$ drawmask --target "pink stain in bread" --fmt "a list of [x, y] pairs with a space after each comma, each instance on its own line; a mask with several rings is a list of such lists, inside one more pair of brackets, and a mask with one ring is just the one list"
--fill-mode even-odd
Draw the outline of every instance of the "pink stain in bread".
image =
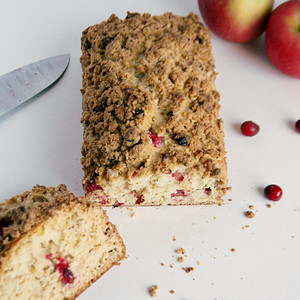
[[108, 200], [109, 196], [107, 195], [100, 195], [96, 193], [93, 195], [96, 196], [99, 201], [99, 202], [101, 205], [105, 205], [109, 203], [109, 198]]
[[173, 177], [178, 181], [180, 182], [184, 180], [184, 177], [182, 173], [177, 170], [175, 173], [172, 173], [172, 177]]
[[177, 190], [176, 193], [172, 193], [171, 196], [172, 197], [186, 197], [189, 195], [187, 194], [186, 194], [184, 190]]

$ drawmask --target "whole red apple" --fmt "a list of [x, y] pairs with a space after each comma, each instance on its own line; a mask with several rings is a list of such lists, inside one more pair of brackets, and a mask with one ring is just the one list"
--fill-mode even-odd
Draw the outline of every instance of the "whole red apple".
[[199, 8], [202, 16], [207, 26], [216, 34], [222, 38], [233, 42], [242, 43], [251, 41], [261, 35], [266, 28], [267, 20], [272, 11], [274, 0], [198, 0]]
[[296, 0], [292, 0], [284, 3], [277, 7], [273, 12], [268, 22], [266, 33], [266, 48], [269, 59], [279, 70], [289, 75], [300, 79], [300, 1]]

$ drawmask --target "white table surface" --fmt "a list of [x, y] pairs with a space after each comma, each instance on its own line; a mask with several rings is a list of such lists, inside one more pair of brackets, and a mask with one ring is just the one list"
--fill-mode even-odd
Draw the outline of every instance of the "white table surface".
[[[225, 196], [225, 204], [221, 206], [134, 208], [136, 216], [131, 218], [132, 212], [126, 209], [107, 209], [111, 221], [116, 223], [127, 247], [128, 259], [123, 261], [121, 265], [113, 268], [79, 297], [79, 299], [132, 300], [151, 299], [147, 289], [154, 284], [158, 285], [157, 299], [196, 300], [201, 299], [240, 299], [300, 299], [300, 135], [294, 130], [294, 124], [300, 117], [300, 81], [282, 74], [270, 64], [265, 53], [263, 37], [252, 43], [245, 45], [226, 42], [213, 35], [212, 42], [218, 75], [216, 83], [221, 95], [221, 115], [225, 123], [229, 184], [233, 189]], [[63, 182], [75, 195], [83, 195], [81, 180], [83, 176], [80, 163], [82, 138], [81, 111], [81, 94], [80, 39], [84, 28], [107, 19], [112, 12], [123, 18], [127, 11], [147, 12], [161, 14], [167, 11], [186, 16], [190, 11], [198, 12], [197, 0], [108, 1], [76, 0], [28, 1], [0, 0], [0, 75], [16, 68], [47, 57], [70, 52], [71, 58], [69, 68], [58, 83], [35, 100], [0, 118], [0, 199], [4, 200], [31, 188], [36, 184], [55, 186]], [[262, 193], [264, 186], [273, 183], [282, 186], [284, 196], [277, 204], [267, 200]], [[246, 120], [252, 120], [258, 123], [261, 129], [258, 135], [250, 138], [241, 135], [239, 125]], [[187, 251], [184, 262], [180, 264], [174, 251], [182, 246]], [[243, 216], [249, 205], [254, 205], [255, 218], [250, 219]], [[194, 267], [194, 271], [187, 274], [181, 267]], [[267, 207], [268, 202], [272, 204], [272, 208]], [[275, 1], [276, 6], [283, 1]]]

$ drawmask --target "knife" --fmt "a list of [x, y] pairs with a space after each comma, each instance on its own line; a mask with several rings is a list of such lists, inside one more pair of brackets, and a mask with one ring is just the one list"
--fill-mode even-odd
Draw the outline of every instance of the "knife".
[[4, 75], [0, 76], [0, 116], [1, 116], [35, 96], [57, 81], [62, 75], [68, 66], [70, 58], [70, 54], [63, 54], [38, 61], [15, 70]]

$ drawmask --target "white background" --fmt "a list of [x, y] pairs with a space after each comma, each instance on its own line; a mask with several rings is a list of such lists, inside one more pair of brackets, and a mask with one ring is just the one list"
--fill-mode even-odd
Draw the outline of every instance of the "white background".
[[[282, 74], [270, 64], [265, 53], [263, 37], [252, 43], [244, 45], [227, 42], [213, 35], [212, 42], [218, 76], [216, 83], [221, 95], [221, 115], [225, 123], [229, 184], [233, 189], [225, 196], [225, 204], [221, 206], [141, 208], [135, 208], [136, 217], [131, 217], [132, 212], [126, 209], [107, 209], [110, 219], [116, 223], [127, 247], [128, 257], [119, 267], [114, 267], [79, 297], [79, 299], [132, 300], [150, 299], [147, 289], [154, 284], [159, 285], [157, 299], [195, 300], [248, 299], [300, 299], [300, 182], [300, 135], [294, 130], [294, 124], [300, 117], [300, 81]], [[81, 94], [80, 41], [81, 33], [86, 27], [107, 19], [113, 12], [123, 19], [127, 11], [160, 14], [168, 11], [185, 16], [191, 11], [199, 13], [197, 0], [108, 1], [76, 0], [28, 1], [0, 0], [0, 75], [16, 68], [47, 57], [70, 52], [71, 58], [69, 68], [57, 84], [34, 100], [0, 118], [0, 199], [4, 200], [31, 188], [36, 184], [55, 186], [64, 182], [75, 195], [83, 195], [81, 180], [83, 176], [80, 163], [82, 138], [81, 113]], [[263, 188], [272, 182], [282, 186], [284, 196], [278, 203], [272, 203], [263, 197]], [[239, 125], [246, 120], [252, 120], [259, 124], [261, 129], [258, 135], [250, 138], [241, 135]], [[177, 262], [178, 255], [173, 251], [181, 247], [187, 251], [184, 263]], [[244, 212], [249, 210], [248, 205], [254, 205], [255, 216], [252, 220], [245, 217]], [[195, 270], [187, 275], [181, 268], [193, 266]], [[168, 291], [172, 289], [176, 292], [172, 295]], [[283, 1], [274, 1], [276, 6]], [[272, 208], [267, 207], [268, 202], [272, 204]], [[249, 228], [242, 229], [247, 224]], [[174, 262], [174, 268], [169, 267]]]

